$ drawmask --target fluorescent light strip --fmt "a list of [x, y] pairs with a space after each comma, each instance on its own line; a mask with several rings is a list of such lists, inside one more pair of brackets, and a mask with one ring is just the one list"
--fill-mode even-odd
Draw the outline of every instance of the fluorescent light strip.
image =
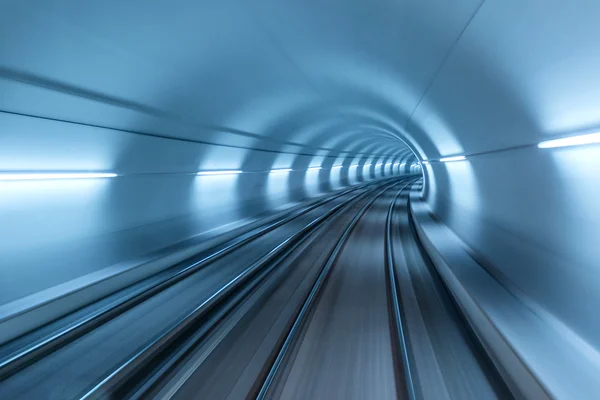
[[114, 173], [0, 173], [0, 180], [41, 180], [74, 179], [86, 179], [109, 178], [113, 178], [119, 176]]
[[211, 175], [226, 175], [239, 174], [243, 172], [240, 170], [214, 170], [212, 171], [200, 171], [196, 174], [200, 176]]
[[290, 172], [293, 170], [290, 168], [282, 168], [278, 169], [274, 169], [270, 170], [270, 173], [277, 173]]
[[540, 148], [550, 148], [565, 147], [600, 143], [600, 131], [599, 133], [595, 133], [564, 138], [540, 142], [537, 146]]
[[308, 168], [308, 171], [313, 171], [320, 170], [323, 168], [319, 166], [315, 166], [317, 167], [312, 167]]
[[441, 158], [440, 161], [441, 162], [448, 162], [461, 161], [466, 159], [466, 157], [464, 156], [454, 156], [450, 157]]

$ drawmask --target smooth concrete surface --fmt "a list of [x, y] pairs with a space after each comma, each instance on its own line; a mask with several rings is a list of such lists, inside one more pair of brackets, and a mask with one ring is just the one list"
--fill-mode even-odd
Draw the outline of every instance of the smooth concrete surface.
[[[548, 150], [536, 147], [540, 141], [594, 132], [600, 129], [600, 33], [597, 28], [600, 3], [593, 0], [494, 0], [306, 1], [246, 0], [106, 1], [102, 2], [7, 0], [0, 7], [0, 172], [112, 172], [118, 178], [0, 182], [0, 305], [129, 260], [134, 260], [205, 231], [348, 185], [418, 170], [416, 160], [427, 160], [423, 196], [435, 215], [486, 263], [494, 266], [515, 288], [595, 354], [600, 348], [600, 275], [598, 269], [600, 255], [599, 144]], [[243, 169], [240, 175], [197, 177], [197, 170]], [[465, 155], [465, 161], [441, 163], [441, 157]], [[292, 168], [291, 172], [271, 174], [273, 168]]]

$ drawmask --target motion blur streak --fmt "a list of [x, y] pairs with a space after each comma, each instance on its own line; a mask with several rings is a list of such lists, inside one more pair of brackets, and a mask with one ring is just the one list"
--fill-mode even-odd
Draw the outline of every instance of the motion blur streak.
[[117, 176], [117, 174], [111, 173], [10, 173], [6, 174], [0, 173], [0, 180], [43, 180], [66, 179], [83, 179], [106, 178], [112, 178]]
[[196, 174], [199, 175], [232, 175], [238, 174], [243, 172], [240, 170], [222, 170], [220, 171], [201, 171]]
[[600, 133], [594, 133], [590, 134], [559, 139], [544, 141], [538, 144], [538, 148], [547, 148], [564, 147], [584, 145], [600, 143]]
[[165, 1], [152, 0], [58, 1], [6, 0], [0, 3], [0, 399], [146, 398], [423, 399], [600, 399], [600, 204], [600, 56], [600, 2], [580, 0], [328, 1], [275, 0]]

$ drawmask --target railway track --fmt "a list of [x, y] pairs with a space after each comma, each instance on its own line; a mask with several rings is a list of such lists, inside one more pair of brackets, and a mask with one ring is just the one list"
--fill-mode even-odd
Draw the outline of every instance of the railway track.
[[0, 349], [0, 394], [1, 398], [122, 399], [243, 399], [336, 399], [511, 399], [511, 395], [466, 323], [420, 245], [409, 216], [409, 191], [420, 184], [414, 177], [358, 187], [312, 203], [133, 286], [42, 330]]
[[[194, 286], [211, 275], [221, 274], [217, 267], [232, 263], [241, 250], [245, 252], [244, 260], [236, 259], [242, 267], [233, 270], [212, 282], [206, 282], [203, 296], [183, 296], [182, 301], [194, 300], [198, 303], [186, 316], [203, 314], [242, 286], [248, 279], [283, 255], [299, 242], [315, 228], [348, 204], [373, 190], [373, 184], [365, 186], [342, 192], [294, 212], [220, 246], [208, 254], [204, 254], [113, 296], [100, 304], [94, 304], [90, 311], [83, 310], [74, 318], [67, 316], [64, 322], [58, 321], [52, 326], [3, 347], [0, 362], [0, 394], [13, 394], [17, 397], [36, 397], [35, 393], [45, 393], [44, 386], [55, 386], [52, 382], [58, 381], [66, 386], [56, 394], [62, 398], [68, 398], [104, 396], [116, 387], [113, 382], [123, 380], [123, 373], [133, 366], [132, 359], [141, 360], [139, 353], [147, 354], [148, 346], [157, 346], [166, 337], [172, 337], [172, 327], [182, 323], [181, 313], [175, 325], [162, 329], [159, 335], [148, 335], [139, 338], [141, 343], [146, 340], [145, 347], [133, 342], [112, 351], [111, 355], [126, 354], [124, 347], [135, 350], [135, 357], [120, 358], [125, 361], [117, 366], [101, 356], [87, 364], [87, 369], [101, 363], [107, 367], [85, 371], [85, 378], [52, 368], [58, 363], [77, 364], [81, 358], [81, 347], [92, 349], [95, 335], [102, 348], [102, 338], [109, 339], [98, 331], [109, 330], [113, 336], [119, 329], [104, 329], [115, 322], [130, 319], [132, 324], [142, 324], [143, 318], [128, 318], [135, 313], [140, 313], [152, 302], [156, 303], [161, 296], [168, 298], [173, 308], [180, 288], [185, 292], [193, 292]], [[46, 379], [33, 386], [28, 383], [32, 377], [38, 377], [41, 373]], [[105, 376], [91, 388], [86, 380], [101, 375]], [[245, 250], [253, 245], [254, 250]], [[254, 258], [255, 262], [247, 263]]]

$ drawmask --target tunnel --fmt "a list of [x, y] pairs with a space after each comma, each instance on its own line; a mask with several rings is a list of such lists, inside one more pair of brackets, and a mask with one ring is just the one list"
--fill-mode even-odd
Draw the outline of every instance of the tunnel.
[[56, 1], [4, 0], [0, 6], [0, 399], [423, 399], [600, 399], [600, 144], [600, 2], [588, 0], [354, 0]]

